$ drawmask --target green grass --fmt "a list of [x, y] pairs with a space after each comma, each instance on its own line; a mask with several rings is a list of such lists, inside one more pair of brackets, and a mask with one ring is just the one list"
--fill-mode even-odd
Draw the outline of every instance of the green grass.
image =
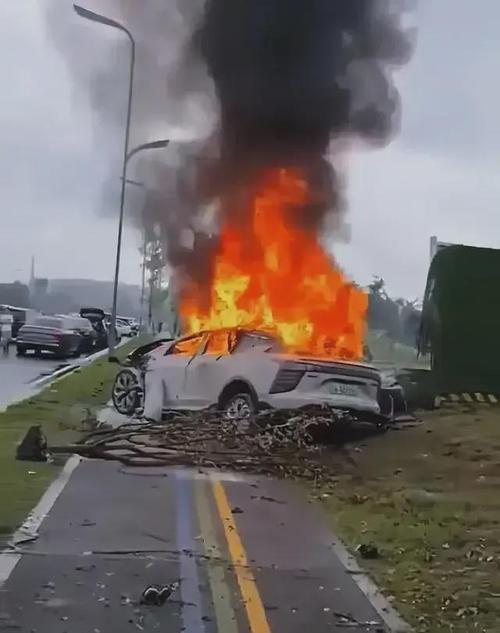
[[429, 367], [429, 359], [425, 358], [417, 358], [417, 349], [393, 340], [383, 331], [368, 331], [366, 337], [366, 342], [373, 356], [375, 361], [382, 363], [389, 363], [398, 367]]
[[445, 410], [426, 415], [425, 423], [415, 428], [390, 432], [349, 450], [353, 461], [343, 462], [335, 482], [319, 496], [328, 511], [335, 530], [353, 549], [360, 543], [374, 543], [382, 554], [379, 559], [361, 562], [418, 633], [470, 633], [474, 631], [493, 633], [499, 630], [500, 606], [500, 439], [499, 409], [485, 407], [480, 410]]
[[[4, 412], [0, 413], [0, 541], [13, 532], [21, 523], [61, 468], [53, 464], [18, 461], [15, 459], [16, 447], [31, 425], [41, 424], [50, 445], [63, 444], [76, 438], [81, 428], [81, 420], [86, 417], [87, 408], [94, 414], [109, 400], [112, 384], [117, 371], [117, 365], [108, 363], [107, 358], [102, 358], [50, 385], [38, 395], [11, 406]], [[136, 339], [118, 349], [118, 355], [122, 358], [139, 343]]]

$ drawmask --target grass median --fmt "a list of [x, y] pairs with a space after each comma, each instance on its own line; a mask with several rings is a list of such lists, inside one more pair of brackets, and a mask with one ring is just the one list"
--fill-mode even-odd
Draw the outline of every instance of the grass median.
[[500, 612], [500, 498], [498, 493], [500, 480], [500, 431], [499, 408], [484, 408], [465, 407], [426, 414], [423, 424], [372, 439], [349, 450], [350, 455], [333, 485], [320, 496], [329, 513], [336, 532], [354, 549], [360, 544], [375, 544], [380, 554], [379, 558], [360, 561], [418, 633], [445, 633], [497, 632]]
[[[117, 371], [117, 366], [108, 362], [107, 357], [96, 360], [88, 366], [83, 367], [51, 384], [38, 394], [12, 406], [0, 413], [0, 543], [8, 537], [21, 523], [59, 471], [60, 465], [15, 460], [16, 447], [30, 426], [40, 424], [49, 441], [49, 445], [62, 444], [76, 439], [81, 428], [81, 420], [89, 414], [95, 414], [109, 400], [113, 381]], [[122, 359], [140, 342], [135, 339], [117, 350], [117, 355]]]

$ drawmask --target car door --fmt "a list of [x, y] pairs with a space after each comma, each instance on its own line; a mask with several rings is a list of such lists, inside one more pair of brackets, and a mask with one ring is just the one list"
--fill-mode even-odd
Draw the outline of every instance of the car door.
[[187, 365], [184, 396], [190, 408], [199, 409], [207, 407], [217, 403], [219, 395], [225, 385], [226, 375], [225, 367], [229, 354], [229, 331], [215, 331], [207, 334], [205, 343]]
[[197, 335], [181, 339], [167, 349], [162, 356], [154, 355], [150, 360], [146, 374], [146, 383], [153, 381], [157, 385], [158, 380], [161, 381], [161, 386], [163, 393], [163, 400], [164, 408], [171, 409], [179, 409], [186, 408], [187, 403], [185, 397], [186, 371], [189, 363], [196, 354], [204, 342], [205, 337], [204, 334]]

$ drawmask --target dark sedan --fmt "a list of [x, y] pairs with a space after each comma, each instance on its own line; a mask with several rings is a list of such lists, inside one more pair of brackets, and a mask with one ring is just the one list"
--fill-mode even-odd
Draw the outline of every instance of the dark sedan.
[[80, 341], [79, 352], [82, 354], [89, 354], [93, 352], [97, 349], [97, 334], [89, 320], [85, 318], [72, 316], [57, 315], [67, 321], [68, 328], [73, 330], [80, 335], [81, 339]]
[[81, 339], [81, 335], [76, 332], [70, 319], [59, 317], [42, 316], [35, 319], [31, 324], [22, 326], [18, 332], [16, 344], [18, 355], [23, 355], [28, 351], [34, 351], [36, 355], [44, 351], [49, 351], [60, 357], [78, 356], [80, 352]]

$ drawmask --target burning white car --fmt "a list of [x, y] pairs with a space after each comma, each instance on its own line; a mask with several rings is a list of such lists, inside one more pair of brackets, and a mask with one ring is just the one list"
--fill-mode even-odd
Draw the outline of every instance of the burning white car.
[[277, 339], [267, 333], [241, 329], [229, 329], [203, 332], [176, 340], [152, 343], [132, 354], [129, 368], [123, 369], [117, 376], [113, 391], [113, 401], [118, 411], [129, 415], [139, 408], [144, 408], [144, 417], [156, 420], [167, 410], [200, 410], [215, 406], [231, 418], [247, 417], [253, 413], [266, 408], [292, 409], [315, 405], [323, 405], [360, 414], [366, 419], [378, 419], [380, 413], [379, 398], [381, 386], [381, 373], [376, 369], [363, 363], [286, 353]]

